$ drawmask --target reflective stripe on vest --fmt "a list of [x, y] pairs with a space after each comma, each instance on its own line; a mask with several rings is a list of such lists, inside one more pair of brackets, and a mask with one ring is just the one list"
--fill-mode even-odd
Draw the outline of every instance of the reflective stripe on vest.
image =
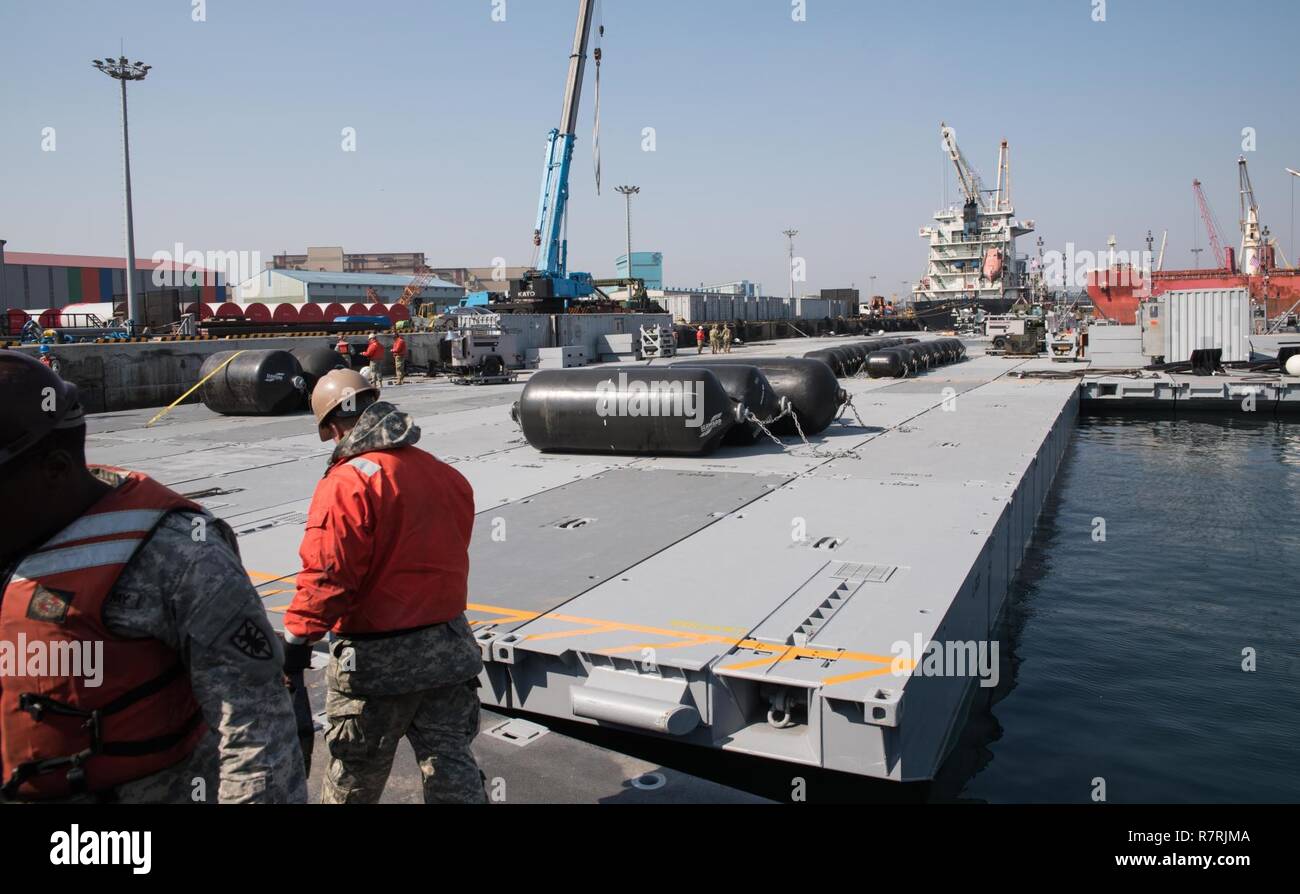
[[28, 581], [109, 565], [125, 564], [140, 546], [143, 538], [106, 541], [37, 553], [24, 560], [14, 572], [13, 582]]
[[82, 791], [99, 791], [155, 773], [188, 757], [206, 730], [180, 656], [159, 640], [122, 638], [109, 630], [102, 617], [104, 605], [131, 559], [169, 512], [181, 510], [203, 513], [203, 508], [144, 476], [133, 473], [83, 515], [19, 562], [0, 600], [0, 641], [42, 643], [49, 650], [94, 645], [105, 671], [92, 687], [85, 676], [61, 675], [62, 667], [41, 667], [33, 673], [0, 678], [0, 758], [6, 797], [34, 800], [64, 797]]
[[76, 540], [90, 539], [117, 534], [136, 533], [144, 534], [152, 530], [161, 519], [164, 513], [158, 510], [147, 509], [100, 513], [80, 518], [44, 544], [42, 550]]

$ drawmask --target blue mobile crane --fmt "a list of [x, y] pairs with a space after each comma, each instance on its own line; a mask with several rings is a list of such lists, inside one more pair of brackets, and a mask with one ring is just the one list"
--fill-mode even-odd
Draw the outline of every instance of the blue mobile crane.
[[[570, 62], [560, 128], [551, 129], [548, 136], [544, 169], [533, 242], [538, 251], [537, 268], [510, 282], [509, 302], [567, 308], [571, 302], [590, 298], [597, 290], [590, 273], [568, 271], [565, 219], [569, 194], [569, 177], [574, 148], [578, 110], [596, 0], [580, 0], [578, 20]], [[597, 46], [595, 53], [598, 83], [601, 50]]]

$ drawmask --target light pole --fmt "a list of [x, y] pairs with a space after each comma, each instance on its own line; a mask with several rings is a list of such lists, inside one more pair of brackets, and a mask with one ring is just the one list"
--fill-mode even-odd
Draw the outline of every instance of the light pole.
[[135, 255], [130, 171], [127, 102], [127, 82], [143, 80], [151, 67], [139, 61], [131, 62], [124, 56], [115, 59], [92, 60], [97, 69], [120, 82], [121, 86], [123, 143], [123, 156], [126, 208], [126, 267], [127, 315], [130, 321], [133, 335], [136, 326], [144, 321], [139, 299], [135, 293]]
[[798, 231], [793, 229], [787, 229], [782, 232], [788, 238], [789, 248], [789, 299], [793, 304], [794, 296], [794, 272], [793, 267], [794, 255], [793, 240], [798, 235]]
[[632, 244], [630, 218], [630, 209], [631, 197], [640, 192], [640, 186], [621, 185], [616, 187], [616, 191], [624, 196], [626, 201], [627, 252], [627, 275], [628, 281], [627, 288], [629, 301], [632, 297], [632, 285], [631, 281], [633, 277]]

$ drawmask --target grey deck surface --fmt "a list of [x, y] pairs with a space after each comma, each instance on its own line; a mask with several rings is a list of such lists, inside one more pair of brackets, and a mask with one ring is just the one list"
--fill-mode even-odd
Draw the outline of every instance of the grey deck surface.
[[[478, 515], [472, 551], [470, 615], [489, 658], [483, 701], [547, 717], [584, 721], [572, 709], [573, 692], [589, 687], [694, 706], [702, 723], [682, 741], [890, 779], [924, 779], [933, 776], [962, 713], [964, 682], [892, 674], [890, 646], [916, 637], [982, 639], [995, 620], [1054, 474], [1075, 414], [1077, 382], [1010, 378], [1009, 371], [1053, 368], [1052, 363], [978, 356], [909, 380], [841, 380], [856, 408], [809, 444], [728, 448], [700, 459], [541, 454], [527, 445], [507, 411], [526, 383], [468, 388], [438, 381], [386, 388], [384, 396], [418, 418], [424, 447], [457, 467], [474, 486]], [[139, 469], [203, 503], [238, 530], [244, 563], [276, 623], [291, 597], [304, 514], [330, 448], [317, 440], [310, 417], [224, 418], [197, 406], [182, 406], [148, 429], [153, 411], [117, 412], [90, 419], [89, 460]], [[768, 725], [761, 695], [772, 684], [799, 693], [809, 707], [807, 721], [791, 730]], [[812, 339], [742, 348], [731, 356], [796, 356], [838, 340]]]

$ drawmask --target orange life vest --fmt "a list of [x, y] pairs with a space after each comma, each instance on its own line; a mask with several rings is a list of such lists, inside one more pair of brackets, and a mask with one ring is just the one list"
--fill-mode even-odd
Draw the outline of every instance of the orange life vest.
[[[167, 514], [180, 509], [202, 512], [202, 508], [142, 474], [128, 473], [125, 481], [69, 526], [20, 560], [4, 588], [0, 611], [0, 648], [11, 649], [9, 664], [0, 663], [0, 751], [5, 797], [38, 800], [99, 791], [150, 775], [186, 758], [207, 730], [179, 655], [157, 639], [126, 639], [113, 634], [103, 621], [102, 609], [123, 570]], [[82, 655], [103, 645], [95, 669], [82, 664], [80, 673], [68, 674], [74, 651]], [[29, 656], [43, 651], [47, 660], [39, 663]]]

